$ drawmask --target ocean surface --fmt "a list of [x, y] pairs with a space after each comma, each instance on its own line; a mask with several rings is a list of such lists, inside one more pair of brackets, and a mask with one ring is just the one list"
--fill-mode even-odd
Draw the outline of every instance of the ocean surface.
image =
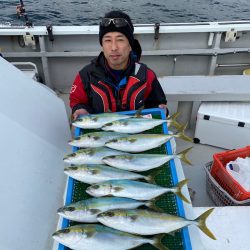
[[[35, 26], [48, 24], [57, 25], [89, 25], [98, 24], [101, 17], [108, 11], [118, 9], [124, 11], [130, 15], [134, 23], [157, 23], [155, 22], [168, 23], [198, 22], [217, 21], [228, 21], [249, 20], [250, 2], [249, 0], [168, 0], [153, 0], [149, 1], [145, 0], [93, 0], [89, 1], [73, 0], [45, 0], [41, 1], [29, 0], [23, 0], [26, 11], [29, 19]], [[24, 24], [24, 18], [18, 19], [16, 13], [16, 6], [20, 1], [6, 0], [0, 0], [0, 23]]]

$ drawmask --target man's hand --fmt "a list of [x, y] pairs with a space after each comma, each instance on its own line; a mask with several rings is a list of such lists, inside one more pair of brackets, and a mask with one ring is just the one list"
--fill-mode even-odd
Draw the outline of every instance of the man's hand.
[[80, 115], [85, 115], [89, 114], [87, 110], [85, 109], [79, 109], [75, 111], [72, 116], [73, 120], [78, 119], [76, 118]]
[[166, 117], [168, 117], [169, 113], [169, 111], [166, 104], [162, 104], [158, 105], [159, 108], [164, 109], [166, 113]]
[[167, 109], [167, 105], [165, 104], [160, 104], [158, 107], [162, 109]]

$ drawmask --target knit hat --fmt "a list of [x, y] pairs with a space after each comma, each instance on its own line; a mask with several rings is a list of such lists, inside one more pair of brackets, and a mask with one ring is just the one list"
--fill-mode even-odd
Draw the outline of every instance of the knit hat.
[[134, 33], [134, 28], [131, 20], [129, 16], [125, 13], [121, 11], [111, 11], [107, 13], [106, 13], [104, 17], [104, 19], [107, 18], [118, 18], [125, 19], [127, 24], [127, 25], [121, 27], [117, 27], [113, 22], [113, 21], [110, 22], [106, 28], [102, 23], [100, 23], [99, 28], [99, 41], [102, 46], [102, 39], [105, 34], [109, 32], [119, 32], [125, 35], [127, 38], [132, 48], [134, 40], [133, 31]]

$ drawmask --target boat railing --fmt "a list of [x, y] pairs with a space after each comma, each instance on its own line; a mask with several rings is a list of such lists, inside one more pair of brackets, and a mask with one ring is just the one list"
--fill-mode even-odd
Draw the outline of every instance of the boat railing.
[[178, 111], [181, 113], [180, 120], [183, 123], [189, 122], [191, 128], [195, 127], [197, 113], [201, 102], [207, 101], [210, 102], [250, 102], [250, 76], [246, 75], [221, 75], [219, 76], [170, 76], [160, 77], [159, 80], [168, 101], [168, 105], [171, 113]]

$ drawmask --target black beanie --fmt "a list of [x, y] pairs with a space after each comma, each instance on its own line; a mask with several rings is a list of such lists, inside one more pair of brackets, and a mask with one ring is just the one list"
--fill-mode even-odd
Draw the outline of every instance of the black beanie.
[[111, 11], [107, 13], [106, 13], [104, 17], [105, 18], [122, 18], [126, 20], [129, 24], [129, 27], [127, 24], [127, 26], [116, 28], [112, 21], [108, 27], [99, 26], [99, 41], [102, 46], [102, 39], [105, 34], [109, 32], [119, 32], [125, 35], [127, 38], [129, 42], [131, 47], [133, 47], [134, 40], [133, 31], [134, 33], [134, 28], [131, 20], [129, 16], [125, 13], [121, 11]]

